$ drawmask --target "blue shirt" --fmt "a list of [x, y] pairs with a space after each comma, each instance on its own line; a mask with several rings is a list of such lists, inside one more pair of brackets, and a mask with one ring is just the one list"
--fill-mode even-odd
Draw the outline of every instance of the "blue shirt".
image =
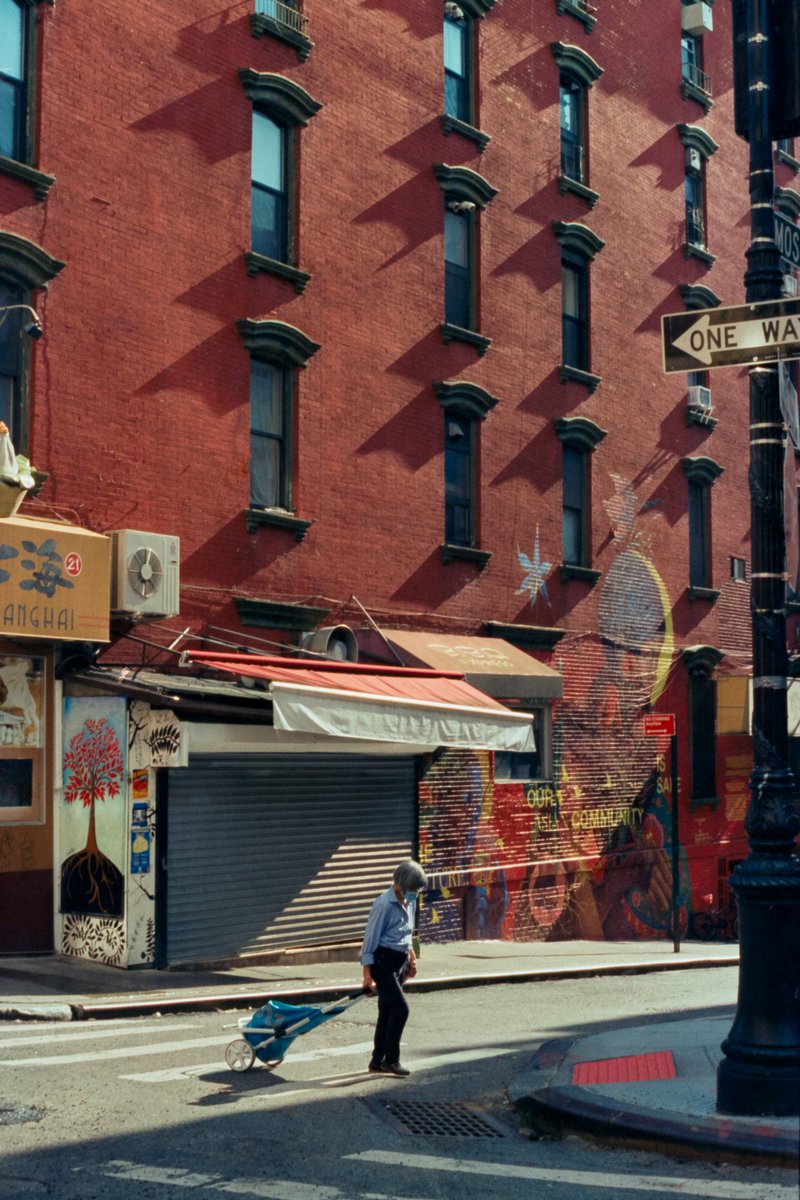
[[390, 887], [374, 901], [368, 918], [361, 950], [360, 960], [362, 965], [371, 965], [374, 961], [374, 953], [379, 945], [405, 953], [411, 949], [416, 901], [409, 901], [406, 907], [397, 897], [392, 886]]

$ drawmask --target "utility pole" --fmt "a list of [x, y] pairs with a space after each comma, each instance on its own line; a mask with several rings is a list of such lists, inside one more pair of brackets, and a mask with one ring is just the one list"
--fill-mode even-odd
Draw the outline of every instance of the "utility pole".
[[[797, 805], [797, 786], [789, 765], [785, 573], [786, 549], [783, 521], [783, 474], [784, 432], [779, 389], [779, 363], [750, 368], [750, 476], [752, 555], [751, 605], [753, 653], [753, 769], [750, 779], [751, 798], [744, 824], [750, 853], [730, 877], [739, 908], [740, 966], [738, 1002], [733, 1025], [725, 1041], [717, 1078], [717, 1111], [739, 1114], [787, 1116], [800, 1114], [800, 868], [795, 841], [800, 827]], [[800, 0], [734, 0], [734, 57], [739, 63], [736, 98], [737, 132], [749, 139], [751, 238], [744, 279], [747, 303], [781, 299], [780, 255], [774, 239], [773, 137], [791, 136], [800, 113], [783, 111], [788, 93], [783, 79], [778, 85], [784, 98], [772, 89], [776, 61], [786, 61], [784, 40], [790, 36], [789, 57], [798, 58], [797, 18]]]

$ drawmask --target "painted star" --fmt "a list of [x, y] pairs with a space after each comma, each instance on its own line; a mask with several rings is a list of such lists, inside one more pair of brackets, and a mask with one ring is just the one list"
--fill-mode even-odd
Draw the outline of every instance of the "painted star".
[[550, 603], [545, 581], [552, 564], [548, 562], [542, 562], [540, 557], [539, 538], [539, 529], [537, 525], [535, 535], [533, 559], [518, 550], [518, 557], [520, 565], [526, 573], [521, 586], [518, 590], [517, 594], [529, 593], [531, 607], [533, 606], [540, 591], [548, 604]]

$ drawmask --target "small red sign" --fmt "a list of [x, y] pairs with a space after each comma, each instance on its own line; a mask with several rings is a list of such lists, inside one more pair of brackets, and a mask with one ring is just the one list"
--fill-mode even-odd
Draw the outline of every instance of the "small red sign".
[[70, 552], [65, 557], [64, 563], [67, 574], [72, 577], [76, 577], [81, 573], [83, 565], [80, 554], [76, 552]]
[[643, 716], [643, 731], [646, 736], [675, 736], [676, 730], [675, 714], [669, 713], [650, 713]]

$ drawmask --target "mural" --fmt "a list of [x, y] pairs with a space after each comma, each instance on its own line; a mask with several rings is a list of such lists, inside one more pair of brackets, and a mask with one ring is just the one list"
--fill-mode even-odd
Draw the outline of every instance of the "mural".
[[[598, 632], [569, 639], [557, 660], [564, 679], [564, 698], [552, 710], [552, 781], [521, 783], [494, 781], [490, 754], [449, 750], [426, 761], [420, 784], [420, 857], [434, 884], [421, 914], [421, 935], [432, 940], [495, 938], [522, 940], [665, 938], [672, 933], [672, 867], [669, 841], [671, 786], [664, 756], [668, 742], [644, 736], [641, 713], [656, 704], [668, 686], [675, 650], [671, 610], [666, 587], [652, 560], [648, 519], [640, 529], [641, 507], [632, 483], [615, 474], [613, 496], [606, 504], [616, 553], [597, 591]], [[542, 561], [537, 530], [533, 560], [519, 554], [520, 565], [526, 574], [521, 588], [535, 602], [550, 566]], [[682, 937], [687, 931], [691, 901], [688, 861], [684, 848], [680, 849], [678, 925]]]
[[124, 753], [126, 704], [123, 698], [100, 699], [80, 697], [66, 699], [64, 717], [63, 796], [64, 812], [62, 816], [63, 845], [71, 849], [61, 862], [61, 909], [63, 913], [95, 914], [106, 917], [120, 917], [123, 912], [125, 811], [124, 803], [125, 763]]

